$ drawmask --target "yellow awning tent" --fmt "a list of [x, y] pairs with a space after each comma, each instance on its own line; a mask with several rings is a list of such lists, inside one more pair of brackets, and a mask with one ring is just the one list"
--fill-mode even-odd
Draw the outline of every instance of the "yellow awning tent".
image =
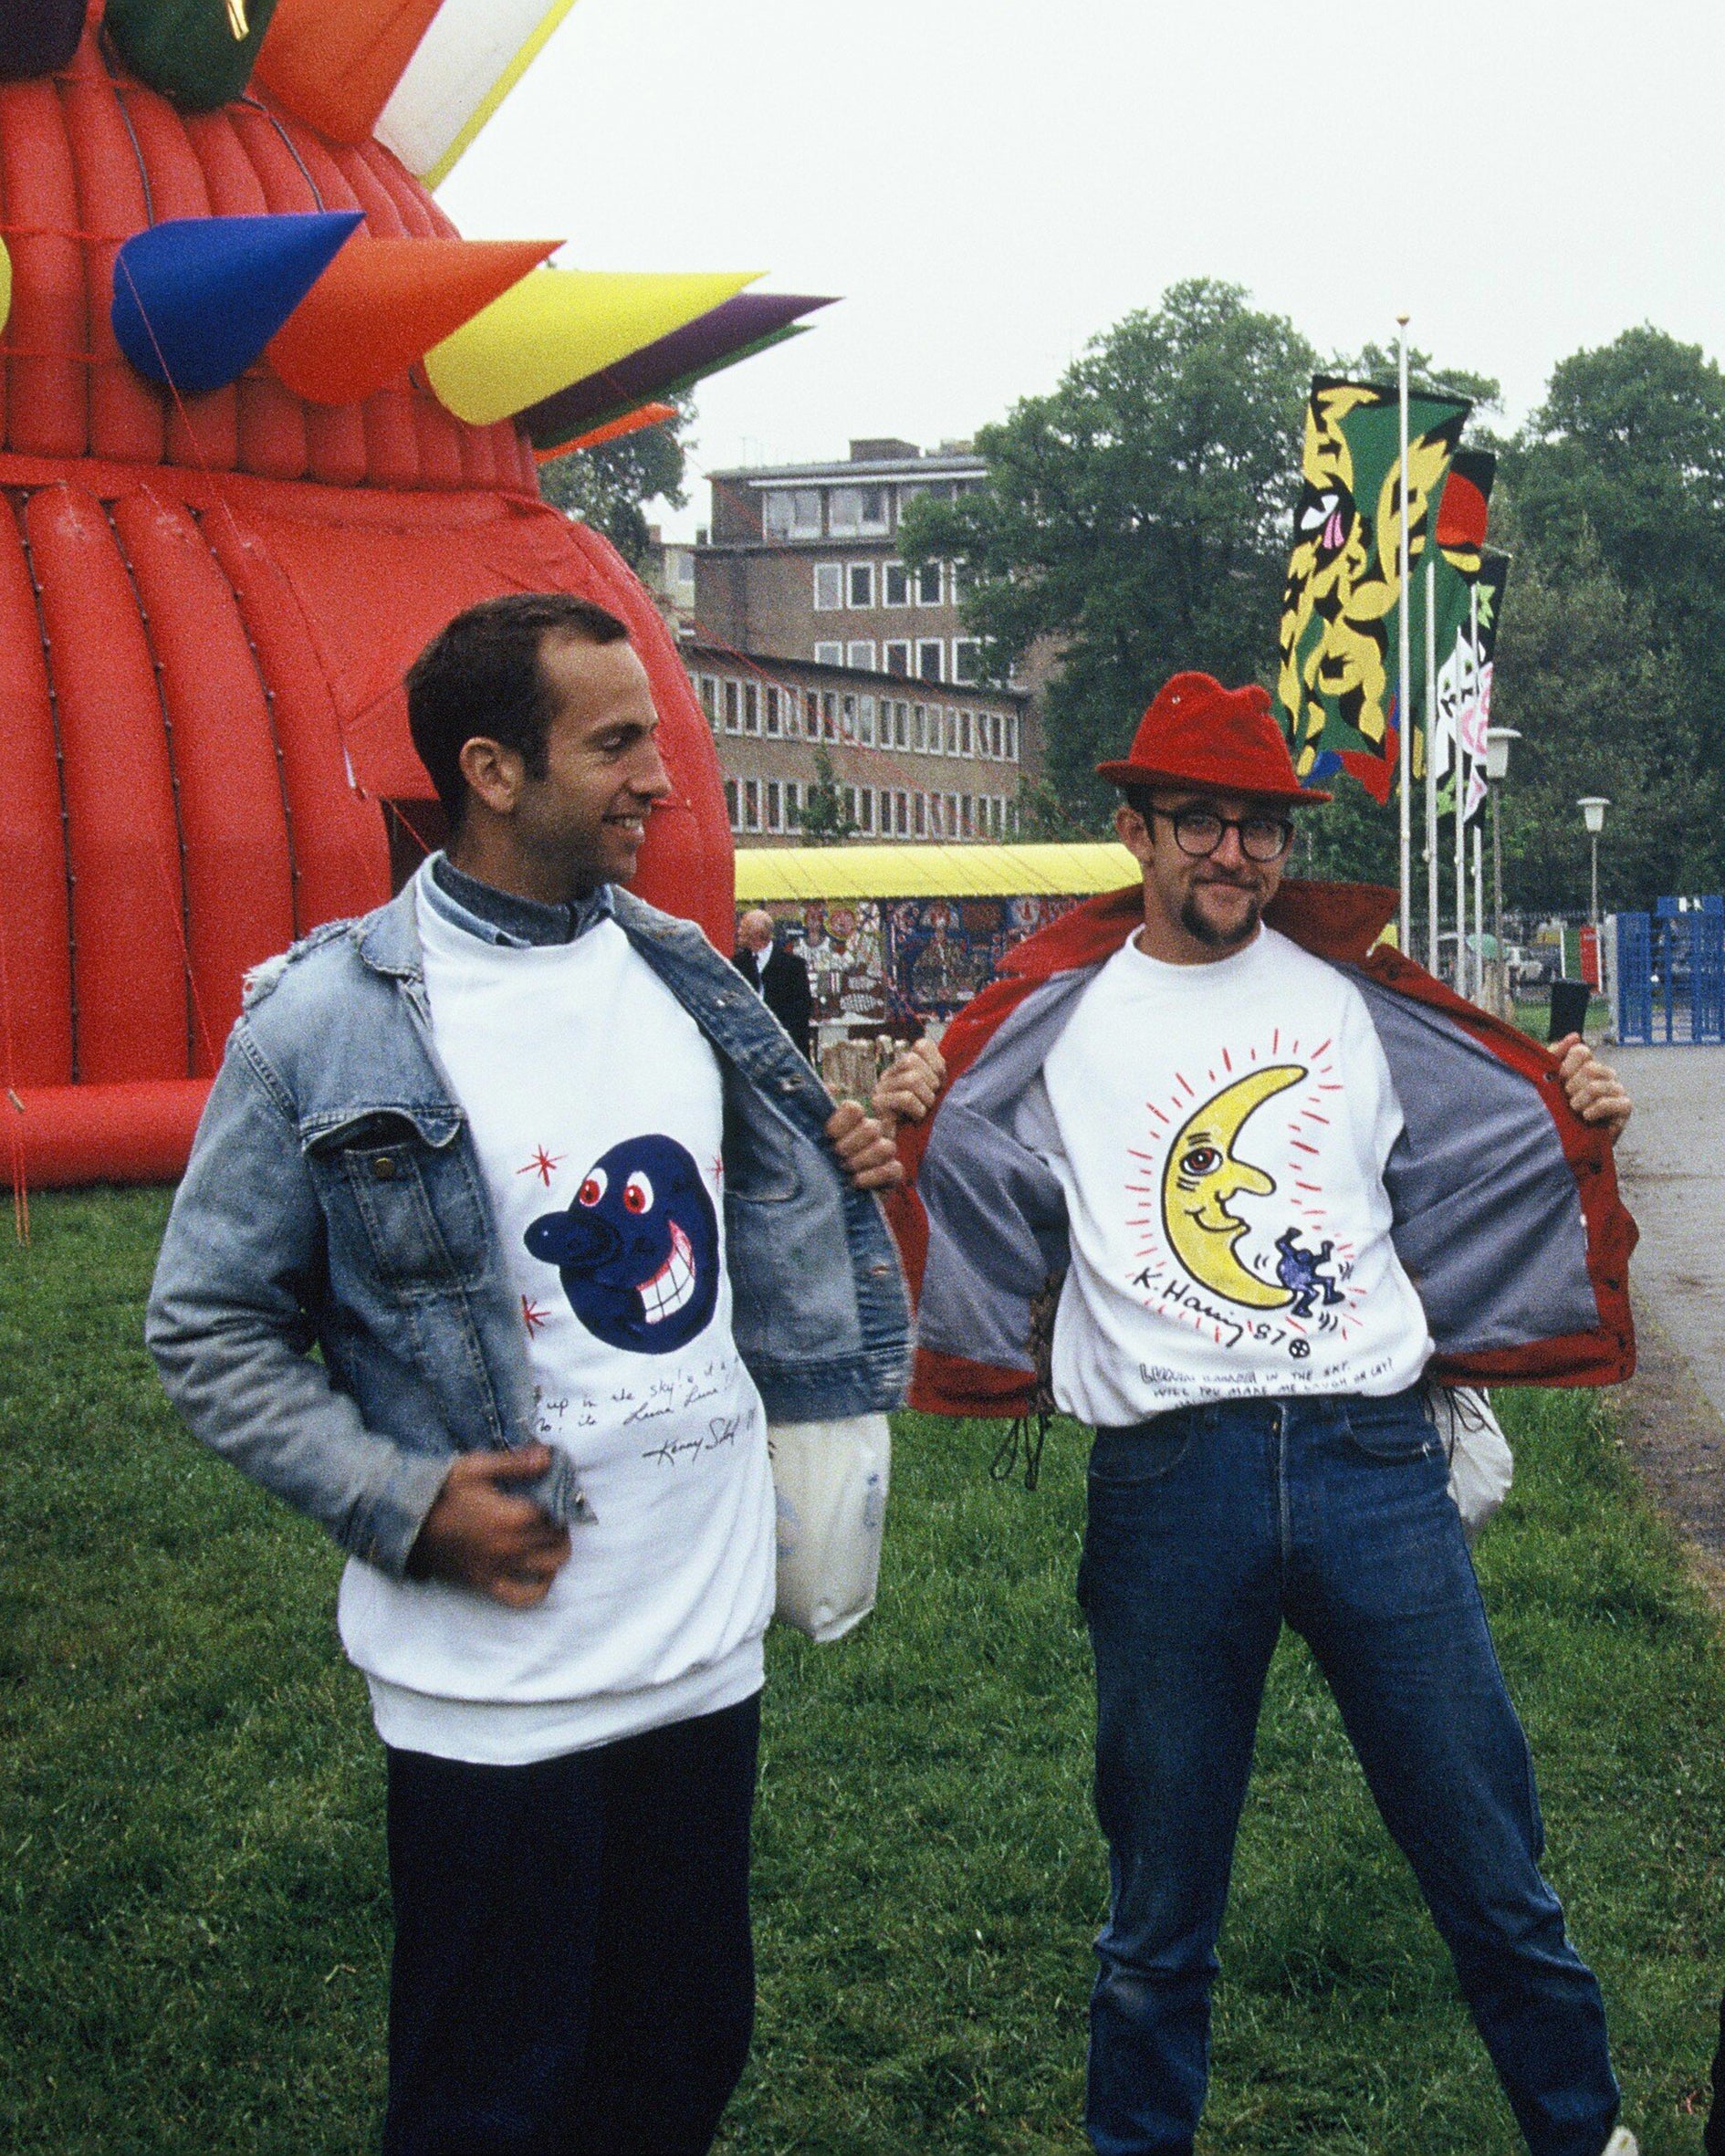
[[739, 849], [736, 856], [736, 893], [738, 905], [794, 901], [836, 901], [1051, 895], [1089, 896], [1139, 883], [1142, 871], [1125, 848], [1116, 843], [924, 844]]

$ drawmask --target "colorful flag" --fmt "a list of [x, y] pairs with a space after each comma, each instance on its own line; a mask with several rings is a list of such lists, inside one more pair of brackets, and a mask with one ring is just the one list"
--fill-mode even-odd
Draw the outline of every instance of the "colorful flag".
[[[1429, 717], [1429, 742], [1438, 777], [1448, 774], [1462, 705], [1470, 691], [1474, 672], [1469, 635], [1473, 582], [1479, 573], [1496, 459], [1488, 453], [1461, 449], [1453, 456], [1438, 506], [1436, 525], [1436, 549], [1419, 583], [1422, 606], [1429, 601], [1434, 612], [1434, 645], [1438, 656], [1436, 709]], [[1425, 709], [1423, 664], [1416, 712], [1415, 769], [1423, 778], [1428, 721]]]
[[1420, 393], [1410, 396], [1408, 470], [1405, 489], [1400, 457], [1397, 390], [1318, 376], [1308, 406], [1300, 499], [1280, 633], [1279, 705], [1301, 779], [1315, 784], [1338, 769], [1347, 769], [1380, 801], [1389, 798], [1398, 747], [1394, 649], [1400, 597], [1400, 536], [1406, 493], [1410, 570], [1420, 562], [1458, 437], [1471, 407], [1463, 400]]

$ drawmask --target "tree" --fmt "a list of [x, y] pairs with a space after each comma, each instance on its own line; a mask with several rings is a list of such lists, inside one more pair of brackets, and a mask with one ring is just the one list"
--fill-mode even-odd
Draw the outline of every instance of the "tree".
[[[1701, 351], [1646, 325], [1626, 331], [1607, 347], [1575, 353], [1554, 368], [1544, 403], [1525, 429], [1510, 462], [1517, 510], [1527, 540], [1547, 569], [1583, 571], [1596, 559], [1694, 675], [1696, 687], [1716, 710], [1725, 696], [1725, 376]], [[1725, 753], [1711, 733], [1706, 745], [1713, 769], [1725, 769]]]
[[601, 531], [636, 570], [643, 563], [650, 538], [643, 505], [662, 497], [672, 508], [685, 508], [685, 444], [682, 436], [695, 415], [691, 399], [676, 399], [676, 417], [591, 449], [571, 453], [541, 468], [541, 494], [554, 506]]
[[806, 843], [826, 845], [842, 843], [857, 835], [860, 827], [846, 811], [842, 793], [837, 783], [831, 756], [823, 745], [814, 751], [816, 780], [804, 792], [800, 828]]
[[967, 564], [967, 622], [984, 643], [984, 667], [994, 680], [1039, 637], [1055, 640], [1062, 660], [1045, 698], [1050, 778], [1061, 811], [1092, 831], [1105, 828], [1113, 796], [1092, 774], [1095, 761], [1120, 751], [1137, 715], [1169, 673], [1198, 667], [1231, 682], [1270, 678], [1300, 463], [1301, 424], [1316, 354], [1287, 319], [1254, 310], [1240, 287], [1197, 278], [1170, 288], [1155, 312], [1136, 311], [1092, 342], [1050, 394], [1022, 399], [1001, 423], [980, 430], [977, 445], [989, 470], [987, 485], [948, 504], [920, 497], [906, 513], [901, 545], [910, 562], [955, 556]]

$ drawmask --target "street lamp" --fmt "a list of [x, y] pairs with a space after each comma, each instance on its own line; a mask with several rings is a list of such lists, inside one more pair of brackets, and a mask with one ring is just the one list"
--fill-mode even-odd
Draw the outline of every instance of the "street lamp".
[[1584, 825], [1590, 840], [1591, 865], [1591, 896], [1590, 919], [1596, 933], [1599, 926], [1598, 875], [1597, 865], [1598, 838], [1603, 829], [1605, 812], [1610, 804], [1607, 797], [1581, 797], [1576, 803], [1584, 814]]
[[1494, 727], [1487, 728], [1486, 775], [1491, 783], [1490, 799], [1493, 863], [1494, 933], [1499, 966], [1503, 966], [1502, 888], [1500, 830], [1498, 783], [1507, 779], [1511, 744], [1521, 737], [1519, 728]]

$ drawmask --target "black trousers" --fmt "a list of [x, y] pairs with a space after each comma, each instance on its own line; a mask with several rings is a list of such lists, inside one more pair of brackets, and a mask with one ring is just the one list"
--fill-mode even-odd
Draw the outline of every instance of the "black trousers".
[[388, 1847], [396, 1929], [392, 1980], [386, 2156], [705, 2156], [746, 2059], [754, 2013], [754, 1970], [748, 1897], [749, 1839], [759, 1728], [758, 1696], [734, 1707], [586, 1752], [521, 1767], [477, 1765], [393, 1750], [388, 1751]]

